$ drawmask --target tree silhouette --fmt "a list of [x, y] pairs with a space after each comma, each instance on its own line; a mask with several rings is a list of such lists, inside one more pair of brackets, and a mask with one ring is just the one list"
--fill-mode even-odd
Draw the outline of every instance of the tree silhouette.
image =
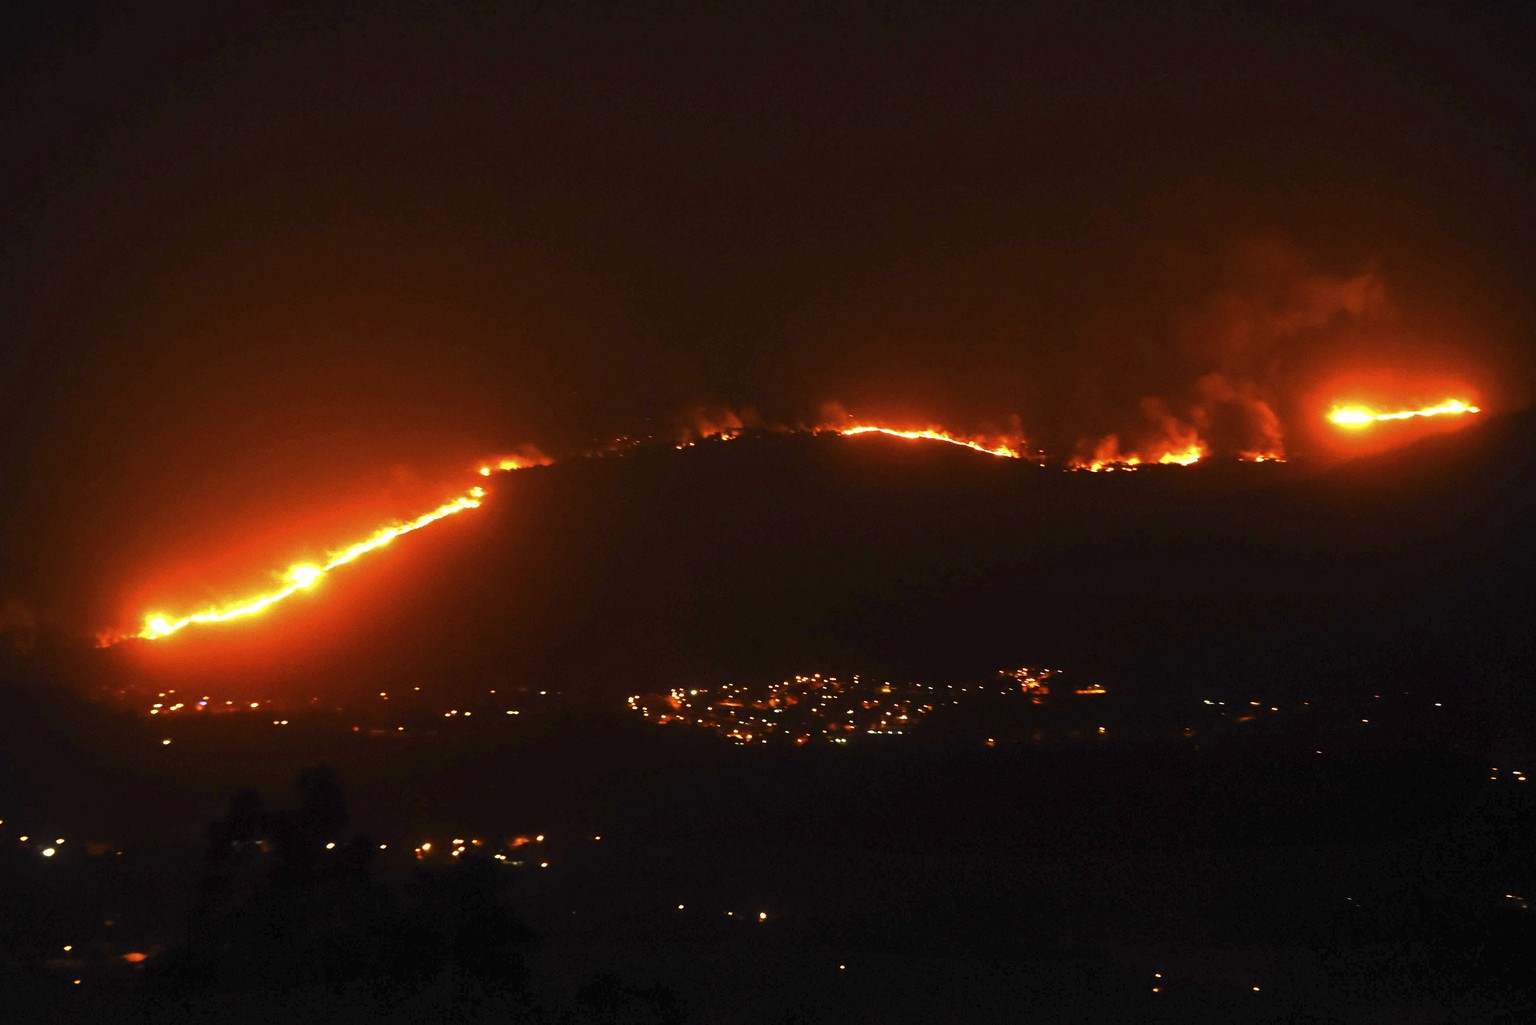
[[[306, 770], [298, 779], [299, 806], [266, 813], [259, 794], [243, 789], [234, 795], [224, 816], [209, 825], [204, 875], [185, 944], [157, 959], [144, 974], [149, 1016], [216, 1015], [234, 999], [248, 1012], [260, 1006], [289, 1020], [334, 1020], [339, 1000], [349, 1015], [366, 1010], [375, 1021], [446, 1002], [461, 1009], [463, 1021], [517, 1007], [527, 992], [521, 949], [532, 937], [506, 901], [506, 869], [489, 859], [463, 858], [444, 868], [416, 871], [408, 884], [374, 878], [376, 843], [347, 833], [346, 800], [337, 774], [326, 766]], [[292, 1005], [299, 994], [308, 1002]]]

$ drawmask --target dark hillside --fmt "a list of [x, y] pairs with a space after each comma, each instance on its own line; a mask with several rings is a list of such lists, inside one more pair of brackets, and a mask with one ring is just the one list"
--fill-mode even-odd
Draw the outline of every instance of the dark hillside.
[[189, 632], [156, 651], [133, 644], [106, 654], [144, 677], [304, 697], [430, 686], [449, 696], [497, 686], [559, 687], [604, 706], [627, 693], [689, 680], [764, 679], [813, 668], [932, 679], [985, 672], [1011, 662], [1069, 665], [1122, 680], [1190, 692], [1240, 671], [1259, 685], [1305, 691], [1387, 673], [1443, 682], [1446, 666], [1476, 664], [1482, 674], [1525, 657], [1533, 498], [1530, 414], [1519, 414], [1313, 475], [1300, 465], [1207, 465], [1114, 474], [1063, 473], [950, 449], [874, 438], [764, 437], [564, 464], [500, 477], [485, 508], [328, 579], [323, 591], [238, 628]]

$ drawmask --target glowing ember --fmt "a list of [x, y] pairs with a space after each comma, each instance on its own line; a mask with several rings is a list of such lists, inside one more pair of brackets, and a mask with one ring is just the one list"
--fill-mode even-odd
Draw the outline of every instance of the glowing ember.
[[910, 440], [930, 440], [939, 441], [967, 448], [977, 452], [1000, 457], [1016, 459], [1021, 458], [1021, 452], [1011, 447], [1000, 444], [994, 447], [990, 447], [979, 442], [957, 437], [933, 429], [917, 430], [901, 430], [875, 426], [862, 425], [848, 428], [834, 428], [835, 432], [846, 437], [870, 434], [878, 434]]
[[323, 565], [301, 564], [291, 567], [285, 574], [286, 586], [271, 592], [173, 619], [160, 613], [146, 616], [144, 628], [135, 636], [145, 639], [159, 639], [175, 633], [193, 623], [216, 623], [254, 614], [289, 597], [298, 591], [314, 586], [324, 574], [387, 544], [396, 538], [422, 528], [456, 513], [479, 507], [486, 491], [474, 486], [462, 496], [410, 521], [382, 528], [366, 539], [330, 555]]
[[1376, 422], [1406, 420], [1417, 417], [1427, 417], [1452, 414], [1477, 413], [1481, 411], [1479, 407], [1466, 404], [1458, 400], [1450, 399], [1438, 405], [1421, 409], [1384, 412], [1380, 412], [1361, 406], [1336, 406], [1328, 415], [1328, 420], [1336, 425], [1348, 427], [1362, 427]]

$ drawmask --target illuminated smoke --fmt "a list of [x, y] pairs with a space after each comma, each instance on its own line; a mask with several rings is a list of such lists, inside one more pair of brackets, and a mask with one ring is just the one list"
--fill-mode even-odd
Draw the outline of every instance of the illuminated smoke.
[[1131, 450], [1122, 450], [1120, 437], [1113, 434], [1091, 443], [1091, 447], [1080, 445], [1078, 454], [1068, 463], [1072, 468], [1096, 471], [1132, 469], [1145, 464], [1190, 465], [1207, 456], [1209, 445], [1201, 438], [1198, 426], [1175, 415], [1164, 400], [1156, 398], [1142, 399], [1141, 408], [1148, 425], [1144, 439]]
[[715, 405], [699, 405], [684, 417], [676, 440], [680, 443], [688, 443], [708, 438], [735, 437], [747, 430], [766, 427], [763, 420], [753, 408], [746, 407], [738, 411], [725, 406]]
[[1160, 284], [1172, 295], [1166, 301], [1160, 288], [1140, 305], [1105, 312], [1095, 323], [1091, 339], [1099, 352], [1085, 356], [1084, 365], [1113, 368], [1122, 382], [1154, 381], [1137, 405], [1139, 422], [1108, 422], [1118, 430], [1078, 441], [1072, 465], [1089, 469], [1120, 468], [1202, 453], [1259, 462], [1284, 459], [1287, 450], [1276, 398], [1303, 394], [1309, 377], [1333, 349], [1346, 349], [1363, 333], [1366, 338], [1393, 319], [1383, 277], [1371, 268], [1345, 274], [1321, 272], [1294, 244], [1276, 235], [1241, 239], [1205, 254], [1187, 254], [1175, 264], [1177, 271]]

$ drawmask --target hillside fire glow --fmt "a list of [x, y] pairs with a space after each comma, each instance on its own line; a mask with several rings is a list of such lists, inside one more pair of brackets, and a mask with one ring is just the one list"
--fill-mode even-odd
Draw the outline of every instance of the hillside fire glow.
[[[147, 615], [137, 633], [112, 635], [101, 643], [112, 644], [131, 637], [153, 641], [170, 636], [190, 625], [220, 623], [251, 616], [319, 583], [326, 574], [390, 543], [394, 539], [461, 512], [479, 507], [487, 491], [477, 486], [415, 519], [380, 528], [364, 539], [330, 554], [324, 561], [292, 564], [280, 577], [281, 584], [268, 591], [230, 601], [177, 617], [158, 612]], [[1065, 464], [1066, 469], [1098, 471], [1129, 470], [1156, 465], [1191, 466], [1210, 454], [1207, 444], [1192, 430], [1165, 432], [1161, 442], [1132, 449], [1122, 449], [1118, 437], [1111, 434]], [[843, 437], [881, 436], [900, 440], [941, 442], [993, 457], [1024, 460], [1023, 440], [958, 435], [936, 427], [916, 428], [865, 425], [788, 428], [789, 433], [833, 434]], [[1423, 409], [1383, 412], [1359, 405], [1336, 406], [1327, 418], [1337, 426], [1357, 428], [1383, 421], [1479, 412], [1479, 407], [1454, 399]], [[532, 447], [525, 447], [512, 454], [491, 459], [474, 467], [479, 476], [549, 465], [555, 461]], [[741, 426], [715, 427], [712, 434], [697, 428], [692, 440], [676, 446], [683, 449], [708, 438], [727, 440], [741, 436]], [[1279, 449], [1244, 451], [1238, 457], [1245, 462], [1284, 461]], [[627, 446], [617, 442], [605, 453], [621, 453]]]
[[1435, 406], [1418, 409], [1381, 412], [1361, 405], [1337, 406], [1328, 414], [1328, 420], [1335, 425], [1354, 428], [1364, 427], [1379, 422], [1399, 421], [1415, 418], [1448, 415], [1474, 414], [1481, 411], [1479, 407], [1454, 399], [1449, 399]]
[[933, 429], [913, 430], [902, 430], [870, 425], [861, 425], [853, 427], [836, 429], [836, 433], [846, 437], [876, 434], [910, 440], [928, 440], [939, 441], [967, 448], [973, 451], [999, 457], [1017, 459], [1021, 458], [1021, 452], [1007, 445], [1001, 444], [990, 446]]
[[271, 592], [238, 600], [177, 618], [158, 613], [147, 615], [144, 626], [134, 637], [151, 640], [167, 637], [194, 623], [217, 623], [255, 614], [314, 585], [328, 572], [388, 544], [396, 538], [420, 529], [454, 514], [479, 507], [485, 494], [482, 487], [473, 487], [459, 497], [410, 521], [379, 529], [365, 539], [331, 554], [323, 564], [295, 564], [283, 575], [287, 585]]
[[[1207, 455], [1207, 446], [1197, 438], [1183, 445], [1149, 453], [1144, 459], [1142, 455], [1121, 451], [1117, 437], [1112, 435], [1096, 445], [1090, 456], [1076, 458], [1069, 463], [1070, 469], [1097, 472], [1133, 470], [1146, 465], [1165, 465], [1189, 466], [1198, 462]], [[1267, 461], [1280, 459], [1279, 455], [1253, 453], [1254, 458], [1243, 457], [1248, 461]]]

